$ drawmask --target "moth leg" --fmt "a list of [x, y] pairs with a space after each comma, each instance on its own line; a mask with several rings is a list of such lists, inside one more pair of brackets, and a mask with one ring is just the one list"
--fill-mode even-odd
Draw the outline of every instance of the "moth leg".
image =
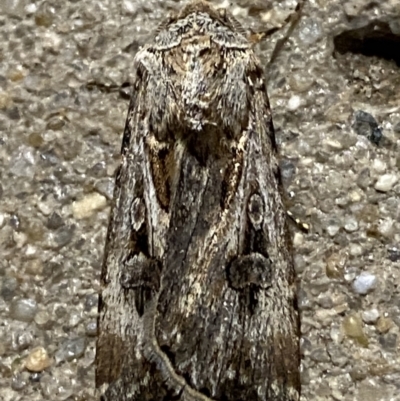
[[269, 71], [272, 65], [276, 60], [280, 52], [288, 40], [292, 35], [295, 28], [296, 28], [301, 17], [306, 0], [299, 0], [299, 1], [293, 13], [288, 16], [284, 22], [282, 27], [276, 27], [271, 29], [265, 33], [260, 34], [256, 41], [259, 41], [265, 38], [270, 36], [277, 31], [281, 29], [289, 23], [289, 27], [283, 38], [282, 38], [277, 41], [269, 61], [265, 70]]

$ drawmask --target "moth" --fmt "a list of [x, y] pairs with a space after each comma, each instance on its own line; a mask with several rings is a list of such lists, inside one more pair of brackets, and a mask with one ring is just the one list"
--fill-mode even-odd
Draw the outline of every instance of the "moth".
[[195, 0], [161, 25], [153, 41], [138, 52], [133, 63], [134, 76], [133, 89], [122, 144], [122, 160], [116, 176], [114, 197], [101, 276], [102, 291], [100, 295], [96, 363], [96, 385], [102, 401], [212, 401], [262, 400], [267, 401], [299, 401], [299, 319], [296, 301], [296, 287], [291, 245], [270, 107], [262, 67], [244, 30], [228, 11], [215, 9], [208, 2]]

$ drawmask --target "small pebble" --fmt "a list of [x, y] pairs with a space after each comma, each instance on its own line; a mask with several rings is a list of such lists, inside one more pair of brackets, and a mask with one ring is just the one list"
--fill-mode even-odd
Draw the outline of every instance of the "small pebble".
[[29, 371], [36, 372], [40, 372], [52, 365], [52, 361], [47, 352], [43, 347], [38, 347], [34, 349], [33, 349], [25, 360], [25, 366]]
[[68, 326], [70, 327], [74, 327], [78, 325], [81, 321], [82, 320], [82, 316], [81, 312], [77, 311], [70, 311], [68, 322]]
[[90, 336], [92, 337], [97, 335], [97, 321], [92, 321], [88, 323], [87, 322], [85, 329], [86, 335]]
[[10, 317], [16, 320], [27, 322], [31, 322], [34, 318], [37, 312], [38, 307], [36, 301], [32, 299], [27, 298], [25, 299], [19, 299], [12, 302], [10, 309]]
[[37, 326], [41, 328], [46, 329], [50, 328], [51, 324], [51, 319], [49, 313], [46, 311], [39, 311], [36, 315], [34, 319]]
[[25, 6], [25, 11], [29, 14], [35, 13], [37, 10], [37, 5], [33, 3], [31, 3]]
[[11, 384], [11, 388], [15, 391], [20, 391], [24, 389], [28, 383], [29, 381], [29, 374], [26, 372], [20, 372], [22, 373], [18, 373], [12, 377]]
[[366, 167], [367, 168], [362, 169], [359, 174], [356, 180], [358, 186], [362, 188], [367, 188], [370, 184], [371, 176], [370, 169]]
[[317, 41], [322, 35], [322, 30], [320, 24], [317, 20], [310, 18], [302, 19], [299, 25], [299, 38], [305, 45], [309, 45]]
[[326, 230], [328, 234], [332, 237], [336, 235], [339, 232], [340, 228], [340, 224], [337, 222], [331, 222], [326, 226]]
[[361, 196], [359, 192], [355, 190], [351, 191], [350, 191], [348, 195], [349, 200], [353, 203], [357, 203], [361, 200]]
[[301, 104], [301, 99], [299, 96], [295, 95], [291, 97], [288, 102], [287, 107], [289, 110], [293, 111], [297, 109], [298, 109]]
[[330, 343], [326, 345], [328, 354], [329, 354], [329, 359], [328, 363], [333, 367], [332, 365], [337, 366], [343, 368], [347, 363], [348, 365], [348, 356], [347, 354], [343, 352], [342, 348], [336, 344], [330, 342]]
[[5, 277], [3, 280], [0, 292], [0, 296], [6, 301], [11, 301], [15, 295], [18, 285], [17, 279], [14, 277]]
[[394, 220], [388, 217], [379, 221], [379, 223], [377, 227], [377, 230], [382, 236], [386, 238], [390, 238], [393, 234], [395, 229]]
[[122, 3], [122, 10], [126, 13], [130, 15], [134, 15], [137, 11], [139, 6], [137, 5], [135, 1], [123, 0]]
[[61, 128], [65, 125], [65, 121], [62, 117], [58, 116], [55, 116], [51, 118], [50, 119], [47, 123], [46, 128], [55, 131], [61, 130]]
[[95, 213], [95, 211], [102, 209], [107, 205], [107, 201], [106, 197], [97, 193], [92, 193], [87, 195], [82, 199], [78, 201], [73, 202], [72, 207], [73, 216], [77, 219], [81, 219], [89, 217]]
[[349, 373], [353, 381], [359, 381], [364, 380], [367, 376], [367, 372], [368, 374], [367, 368], [364, 366], [354, 366]]
[[323, 147], [327, 149], [328, 151], [330, 150], [335, 151], [342, 150], [343, 148], [342, 143], [335, 139], [326, 139], [323, 143]]
[[353, 314], [345, 317], [342, 324], [345, 335], [355, 340], [361, 345], [365, 347], [368, 346], [368, 339], [363, 330], [362, 320], [357, 314]]
[[372, 163], [372, 169], [378, 174], [382, 174], [386, 172], [387, 166], [385, 162], [383, 160], [379, 159], [374, 159]]
[[343, 9], [347, 16], [352, 17], [354, 17], [359, 16], [363, 9], [364, 8], [366, 7], [366, 3], [364, 1], [354, 0], [347, 0], [343, 5]]
[[379, 318], [376, 325], [377, 329], [380, 333], [385, 333], [389, 331], [392, 326], [393, 328], [394, 323], [393, 322], [390, 318], [384, 317], [383, 316]]
[[360, 244], [352, 243], [349, 247], [349, 252], [351, 256], [358, 257], [362, 255], [363, 251], [363, 249], [361, 245]]
[[84, 307], [85, 309], [85, 311], [89, 311], [93, 309], [94, 308], [96, 308], [97, 311], [98, 304], [99, 300], [98, 302], [99, 297], [97, 293], [92, 293], [94, 294], [90, 294], [86, 295]]
[[386, 333], [388, 334], [382, 335], [379, 338], [379, 342], [382, 346], [385, 349], [391, 351], [395, 351], [397, 347], [397, 334], [395, 333]]
[[330, 336], [333, 341], [337, 344], [339, 344], [343, 339], [343, 334], [341, 330], [337, 327], [333, 326], [332, 327], [330, 331]]
[[17, 248], [22, 248], [26, 243], [28, 239], [27, 235], [25, 233], [21, 232], [14, 232], [13, 235], [13, 239]]
[[297, 248], [301, 246], [304, 242], [304, 236], [302, 233], [296, 232], [293, 239], [293, 244], [294, 248]]
[[78, 358], [83, 355], [86, 347], [86, 343], [85, 338], [81, 337], [70, 339], [65, 341], [58, 350], [55, 355], [57, 364], [62, 361], [70, 361], [74, 359]]
[[383, 136], [382, 131], [374, 117], [370, 114], [366, 112], [360, 110], [355, 112], [354, 119], [353, 128], [356, 132], [359, 135], [367, 137], [369, 141], [370, 141], [376, 145], [378, 145], [381, 140]]
[[55, 230], [61, 227], [65, 224], [64, 220], [57, 212], [53, 212], [49, 217], [46, 224], [47, 228], [52, 229], [50, 230]]
[[100, 194], [105, 196], [108, 200], [112, 200], [113, 196], [114, 184], [114, 180], [110, 178], [102, 178], [104, 179], [99, 179], [95, 184], [95, 188]]
[[358, 221], [353, 217], [348, 217], [345, 221], [344, 229], [348, 232], [353, 232], [357, 231], [359, 226], [358, 225]]
[[362, 318], [365, 323], [371, 324], [375, 323], [378, 319], [380, 315], [379, 311], [375, 308], [373, 308], [362, 312]]
[[326, 263], [326, 275], [330, 278], [343, 278], [344, 274], [344, 270], [347, 260], [347, 256], [336, 253], [333, 253], [327, 258]]
[[28, 348], [32, 343], [34, 339], [33, 333], [31, 331], [27, 330], [23, 330], [19, 331], [19, 330], [15, 332], [14, 331], [12, 338], [12, 345], [13, 349], [18, 350], [19, 352]]
[[74, 236], [75, 231], [75, 227], [76, 226], [73, 225], [69, 226], [63, 226], [56, 230], [54, 237], [55, 244], [53, 245], [58, 248], [66, 246], [70, 243]]
[[25, 265], [25, 272], [31, 275], [40, 275], [43, 271], [43, 262], [39, 259], [30, 259]]
[[20, 177], [24, 177], [28, 179], [32, 179], [34, 175], [35, 171], [34, 166], [35, 162], [35, 158], [33, 149], [25, 146], [21, 146], [11, 159], [9, 169], [10, 172], [16, 176]]
[[353, 288], [356, 293], [364, 295], [366, 294], [375, 288], [377, 283], [377, 279], [376, 276], [368, 272], [362, 272], [361, 274], [356, 277], [353, 283]]
[[95, 163], [92, 167], [87, 170], [87, 174], [88, 174], [93, 177], [98, 178], [103, 178], [106, 174], [106, 165], [104, 161], [100, 161], [102, 162]]
[[327, 353], [325, 348], [323, 347], [318, 347], [313, 349], [310, 355], [310, 359], [318, 363], [329, 362], [330, 360], [329, 356]]
[[386, 192], [390, 191], [398, 180], [398, 179], [397, 175], [388, 173], [389, 174], [384, 174], [378, 178], [378, 179], [374, 186], [376, 190], [382, 192]]

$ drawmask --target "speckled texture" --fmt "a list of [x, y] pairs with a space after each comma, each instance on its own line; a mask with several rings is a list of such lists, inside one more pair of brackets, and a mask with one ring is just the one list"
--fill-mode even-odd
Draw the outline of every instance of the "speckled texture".
[[[0, 163], [0, 399], [6, 401], [91, 400], [94, 386], [94, 354], [99, 276], [115, 168], [128, 104], [118, 93], [86, 88], [89, 82], [120, 85], [128, 80], [133, 54], [168, 11], [180, 7], [179, 2], [149, 0], [51, 1], [5, 0], [0, 3]], [[294, 230], [295, 256], [300, 286], [300, 305], [302, 313], [303, 400], [399, 401], [400, 366], [399, 353], [400, 294], [397, 285], [400, 281], [399, 211], [400, 181], [399, 167], [400, 99], [399, 67], [393, 62], [354, 54], [333, 55], [333, 37], [342, 31], [400, 14], [400, 5], [395, 1], [371, 1], [309, 0], [299, 25], [269, 71], [269, 90], [276, 128], [283, 155], [282, 167], [294, 215], [312, 226], [308, 234]], [[296, 1], [270, 2], [241, 0], [233, 2], [232, 11], [244, 25], [259, 31], [284, 20], [295, 5]], [[369, 113], [378, 124], [385, 140], [377, 143], [357, 131], [359, 111]], [[356, 289], [362, 272], [376, 276], [376, 282], [364, 295]], [[280, 32], [259, 46], [266, 64]]]

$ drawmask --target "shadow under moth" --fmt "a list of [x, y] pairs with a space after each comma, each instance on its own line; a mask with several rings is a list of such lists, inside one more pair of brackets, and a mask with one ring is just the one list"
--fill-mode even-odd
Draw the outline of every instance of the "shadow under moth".
[[99, 332], [96, 360], [96, 384], [101, 400], [108, 401], [217, 401], [299, 401], [299, 322], [290, 235], [288, 230], [276, 144], [263, 70], [242, 27], [227, 11], [215, 9], [205, 1], [191, 1], [178, 15], [168, 19], [159, 29], [152, 43], [143, 47], [135, 56], [133, 90], [122, 145], [122, 161], [117, 173], [114, 198], [101, 277], [102, 289], [99, 305]]

